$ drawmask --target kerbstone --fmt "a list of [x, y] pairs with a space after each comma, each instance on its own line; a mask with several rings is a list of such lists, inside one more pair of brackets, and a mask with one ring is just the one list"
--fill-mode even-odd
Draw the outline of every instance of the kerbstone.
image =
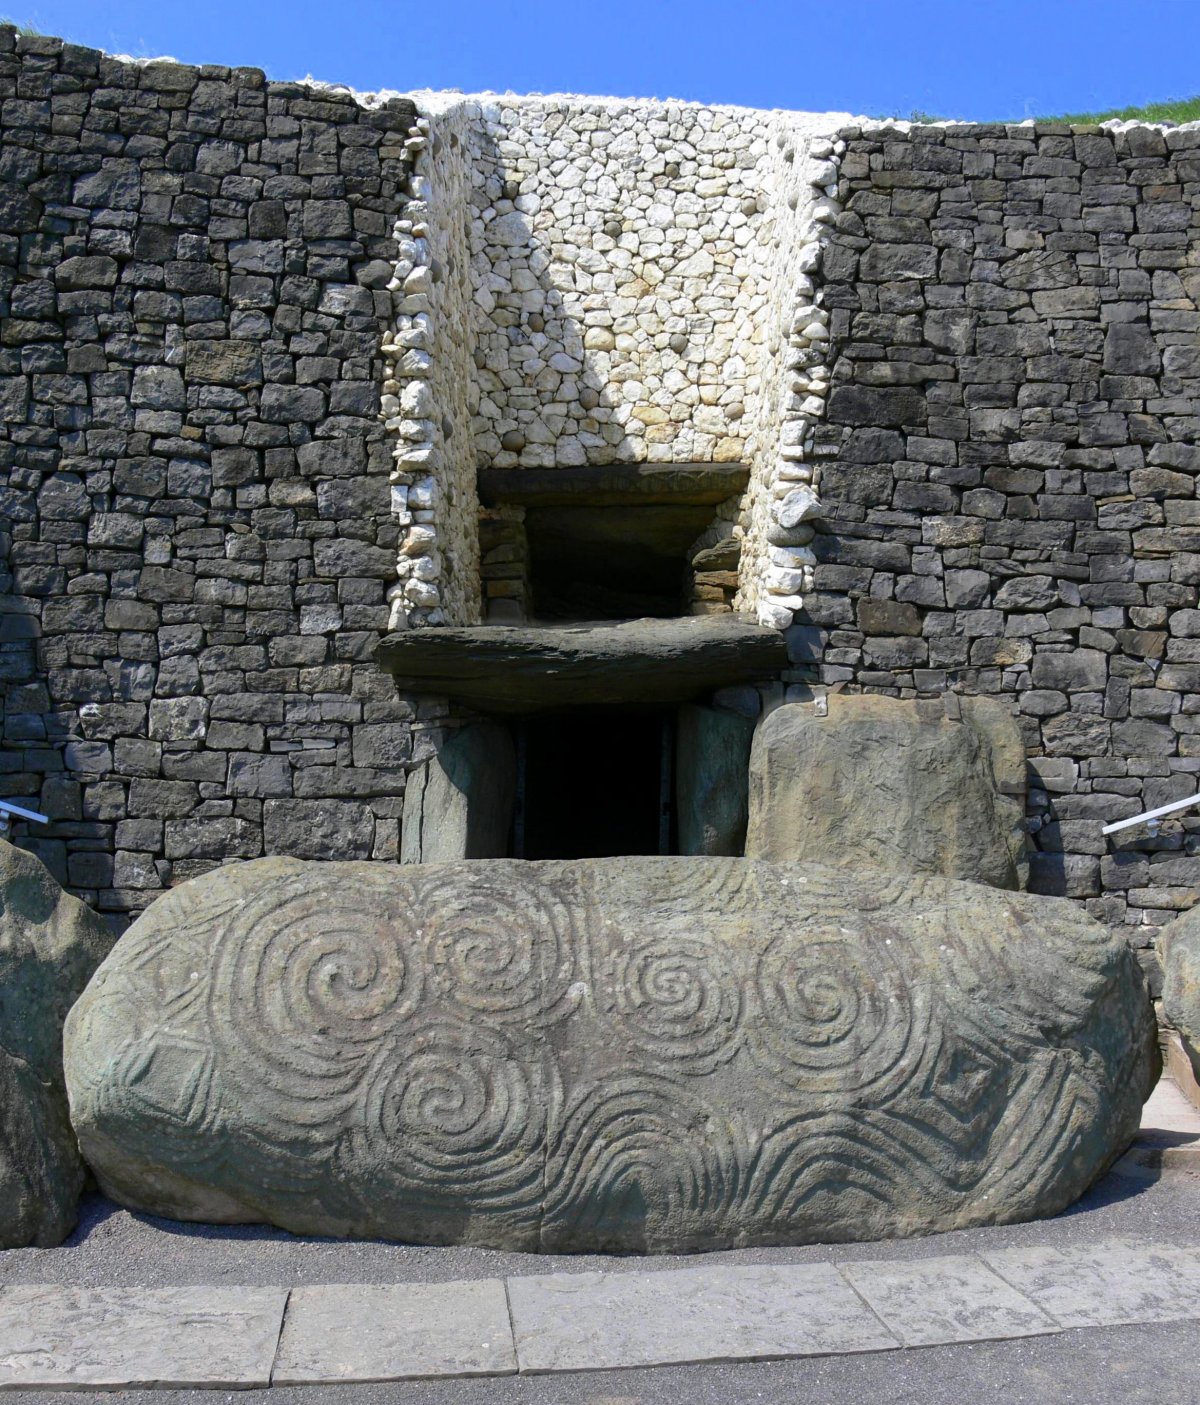
[[1135, 957], [1125, 941], [1068, 904], [916, 875], [722, 858], [625, 858], [568, 862], [476, 861], [403, 867], [267, 859], [220, 869], [167, 891], [126, 933], [69, 1016], [64, 1049], [73, 1120], [84, 1153], [108, 1195], [131, 1208], [187, 1220], [272, 1223], [297, 1232], [563, 1252], [664, 1252], [893, 1236], [1050, 1215], [1070, 1204], [1131, 1141], [1157, 1067], [1153, 1017]]
[[962, 720], [949, 719], [941, 702], [903, 702], [881, 696], [829, 697], [826, 715], [799, 703], [773, 710], [758, 726], [751, 754], [747, 856], [778, 861], [802, 860], [854, 868], [867, 864], [891, 870], [935, 874], [1007, 888], [1022, 887], [1025, 879], [1024, 797], [1025, 767], [1023, 748], [1015, 722], [999, 704], [987, 699], [962, 699]]
[[504, 1283], [498, 1280], [436, 1284], [375, 1285], [353, 1284], [311, 1286], [292, 1290], [272, 1378], [273, 1385], [301, 1385], [514, 1374], [517, 1366]]
[[40, 859], [0, 839], [0, 1249], [29, 1245], [48, 1247], [60, 1243], [73, 1228], [86, 1173], [70, 1125], [62, 1068], [61, 1031], [68, 1011], [113, 943], [113, 935], [101, 918], [76, 899], [65, 894]]
[[732, 1266], [714, 1264], [668, 1272], [584, 1273], [510, 1278], [509, 1289], [518, 1359], [523, 1374], [878, 1351], [895, 1349], [900, 1343], [867, 1308], [831, 1265], [777, 1266]]
[[213, 1286], [147, 1289], [101, 1288], [77, 1289], [59, 1287], [14, 1285], [0, 1291], [0, 1389], [59, 1390], [138, 1388], [267, 1388], [287, 1299], [287, 1289]]

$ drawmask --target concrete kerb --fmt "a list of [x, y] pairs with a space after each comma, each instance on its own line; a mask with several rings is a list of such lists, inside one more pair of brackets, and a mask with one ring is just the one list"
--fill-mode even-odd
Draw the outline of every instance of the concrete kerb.
[[435, 1285], [329, 1285], [299, 1288], [82, 1289], [24, 1285], [0, 1290], [0, 1390], [65, 1390], [133, 1388], [252, 1388], [548, 1374], [846, 1355], [1060, 1334], [1072, 1330], [1200, 1319], [1200, 1251], [1118, 1238], [1079, 1248], [1036, 1247], [895, 1263], [869, 1261], [798, 1265], [715, 1265], [647, 1272], [551, 1274]]

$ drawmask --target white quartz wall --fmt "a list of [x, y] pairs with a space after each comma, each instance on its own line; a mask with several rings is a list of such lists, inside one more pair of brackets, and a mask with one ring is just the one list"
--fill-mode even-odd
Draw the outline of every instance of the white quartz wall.
[[825, 404], [827, 324], [816, 281], [820, 232], [835, 216], [836, 150], [825, 134], [839, 120], [803, 114], [579, 98], [468, 97], [418, 94], [423, 116], [413, 139], [418, 164], [410, 202], [397, 226], [402, 248], [394, 288], [398, 315], [383, 414], [397, 438], [394, 505], [405, 528], [392, 600], [394, 626], [471, 622], [479, 618], [476, 468], [557, 467], [640, 462], [747, 462], [752, 472], [735, 531], [744, 538], [738, 607], [777, 627], [787, 627], [811, 579], [811, 520], [817, 512], [810, 428]]
[[761, 168], [768, 153], [771, 113], [670, 103], [622, 103], [602, 100], [504, 98], [477, 104], [474, 134], [471, 234], [475, 289], [474, 334], [481, 395], [474, 426], [478, 462], [488, 467], [563, 466], [618, 462], [741, 461], [748, 445], [747, 404], [758, 391], [756, 335], [768, 294], [756, 232], [765, 215]]
[[814, 520], [819, 514], [817, 466], [813, 458], [813, 425], [823, 414], [828, 385], [828, 318], [822, 303], [819, 275], [822, 233], [836, 217], [837, 144], [822, 134], [807, 115], [777, 112], [764, 174], [767, 216], [758, 232], [770, 295], [764, 310], [759, 363], [760, 392], [755, 405], [756, 432], [750, 445], [751, 480], [743, 502], [742, 527], [744, 535], [735, 608], [754, 613], [762, 623], [786, 629], [812, 583]]
[[383, 409], [396, 438], [392, 504], [404, 528], [398, 557], [397, 580], [391, 594], [393, 627], [475, 623], [480, 613], [478, 510], [471, 418], [478, 394], [471, 354], [472, 287], [466, 220], [470, 182], [466, 115], [460, 104], [428, 109], [415, 136], [420, 141], [410, 199], [397, 228], [402, 251], [394, 282], [398, 313]]

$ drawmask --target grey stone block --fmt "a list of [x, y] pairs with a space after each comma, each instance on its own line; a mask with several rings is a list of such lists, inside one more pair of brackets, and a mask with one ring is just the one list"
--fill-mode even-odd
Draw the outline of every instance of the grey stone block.
[[235, 386], [258, 384], [262, 379], [262, 365], [259, 347], [253, 342], [234, 340], [198, 340], [187, 343], [186, 371], [189, 381], [205, 384], [221, 384]]
[[1031, 672], [1034, 685], [1038, 688], [1064, 691], [1103, 690], [1108, 678], [1107, 655], [1096, 650], [1076, 648], [1068, 652], [1039, 651], [1033, 656]]
[[396, 578], [396, 553], [353, 538], [339, 538], [326, 541], [317, 541], [314, 545], [314, 564], [317, 575], [336, 578], [345, 577], [379, 578], [391, 581]]
[[350, 238], [353, 233], [352, 211], [349, 204], [342, 200], [307, 200], [303, 208], [303, 233], [305, 239], [316, 240]]
[[279, 797], [292, 795], [292, 768], [286, 755], [256, 755], [249, 752], [230, 755], [227, 785], [227, 793], [232, 796]]
[[368, 859], [372, 854], [375, 825], [373, 813], [367, 805], [347, 800], [271, 799], [265, 802], [263, 814], [263, 843], [267, 852], [311, 859]]
[[[283, 858], [229, 866], [164, 893], [129, 930], [67, 1019], [65, 1065], [75, 1131], [101, 1186], [124, 1205], [177, 1218], [271, 1223], [302, 1232], [568, 1252], [660, 1252], [879, 1237], [1050, 1215], [1073, 1201], [1131, 1139], [1157, 1068], [1153, 1015], [1129, 944], [1070, 905], [911, 875], [710, 858], [631, 857], [577, 862], [311, 865]], [[219, 1087], [202, 1074], [219, 1058]]]
[[204, 737], [209, 715], [209, 704], [206, 699], [195, 697], [156, 699], [150, 703], [149, 720], [149, 735], [151, 739], [167, 741], [200, 740]]
[[183, 409], [186, 405], [186, 395], [183, 378], [178, 369], [166, 366], [152, 366], [136, 369], [133, 376], [131, 403], [157, 409]]
[[769, 1359], [892, 1350], [900, 1344], [831, 1265], [737, 1266], [710, 1264], [667, 1272], [583, 1273], [512, 1277], [508, 1282], [518, 1359], [522, 1374], [625, 1368], [684, 1363]]
[[82, 1289], [14, 1284], [0, 1293], [0, 1388], [28, 1390], [238, 1388], [268, 1387], [287, 1297], [287, 1289], [214, 1286], [148, 1289], [100, 1288]]
[[354, 477], [366, 471], [366, 447], [360, 439], [340, 438], [336, 439], [319, 439], [300, 446], [297, 451], [297, 461], [300, 473], [308, 477]]
[[93, 256], [78, 256], [64, 260], [56, 266], [54, 277], [57, 287], [63, 291], [76, 291], [97, 288], [110, 288], [115, 285], [118, 275], [118, 266], [115, 260], [107, 256], [97, 255]]
[[858, 603], [857, 611], [859, 627], [867, 634], [920, 636], [922, 630], [922, 620], [919, 610], [911, 603], [883, 600], [865, 599]]
[[1168, 1322], [1200, 1316], [1200, 1250], [1153, 1244], [1127, 1239], [1114, 1239], [1091, 1245], [1058, 1249], [1042, 1246], [985, 1252], [981, 1257], [999, 1275], [1065, 1328]]
[[318, 388], [292, 385], [268, 384], [264, 389], [261, 402], [261, 413], [264, 420], [284, 424], [314, 422], [322, 418], [326, 411], [326, 397]]
[[859, 263], [859, 275], [864, 281], [873, 282], [910, 278], [932, 278], [937, 272], [938, 250], [930, 244], [874, 243], [864, 253]]
[[877, 389], [866, 387], [842, 385], [832, 389], [828, 403], [828, 417], [832, 423], [859, 426], [882, 427], [909, 424], [925, 424], [928, 418], [928, 406], [925, 396], [911, 389]]
[[1050, 610], [1061, 601], [1061, 590], [1059, 584], [1053, 577], [1042, 573], [1023, 576], [1011, 577], [996, 590], [993, 600], [994, 607], [1000, 610], [1033, 611]]
[[435, 1284], [374, 1285], [354, 1284], [303, 1287], [292, 1290], [272, 1378], [273, 1385], [303, 1385], [515, 1374], [517, 1366], [505, 1286], [499, 1279]]
[[841, 1271], [885, 1324], [905, 1346], [924, 1346], [954, 1342], [997, 1340], [1058, 1332], [1060, 1324], [973, 1256], [950, 1256], [906, 1262], [854, 1261], [841, 1265]]
[[1024, 810], [1025, 759], [1017, 727], [1001, 706], [987, 699], [962, 699], [962, 722], [948, 718], [940, 702], [905, 702], [883, 697], [831, 697], [825, 717], [801, 705], [785, 705], [764, 718], [756, 733], [750, 763], [750, 804], [746, 855], [776, 861], [806, 861], [856, 867], [863, 864], [891, 871], [930, 873], [1009, 888], [1023, 886], [1025, 857]]

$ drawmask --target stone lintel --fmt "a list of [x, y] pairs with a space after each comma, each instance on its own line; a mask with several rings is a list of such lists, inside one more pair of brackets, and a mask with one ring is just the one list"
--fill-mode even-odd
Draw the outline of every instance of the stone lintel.
[[570, 706], [608, 706], [626, 704], [670, 704], [685, 701], [730, 684], [772, 677], [788, 664], [784, 636], [743, 617], [726, 615], [571, 624], [553, 627], [472, 626], [391, 633], [379, 645], [375, 658], [403, 692], [447, 697], [483, 712], [518, 715]]
[[606, 506], [664, 504], [715, 504], [743, 492], [749, 480], [749, 466], [738, 463], [658, 463], [559, 469], [483, 469], [478, 474], [478, 495], [482, 506], [493, 507], [502, 504], [535, 507], [562, 506]]

